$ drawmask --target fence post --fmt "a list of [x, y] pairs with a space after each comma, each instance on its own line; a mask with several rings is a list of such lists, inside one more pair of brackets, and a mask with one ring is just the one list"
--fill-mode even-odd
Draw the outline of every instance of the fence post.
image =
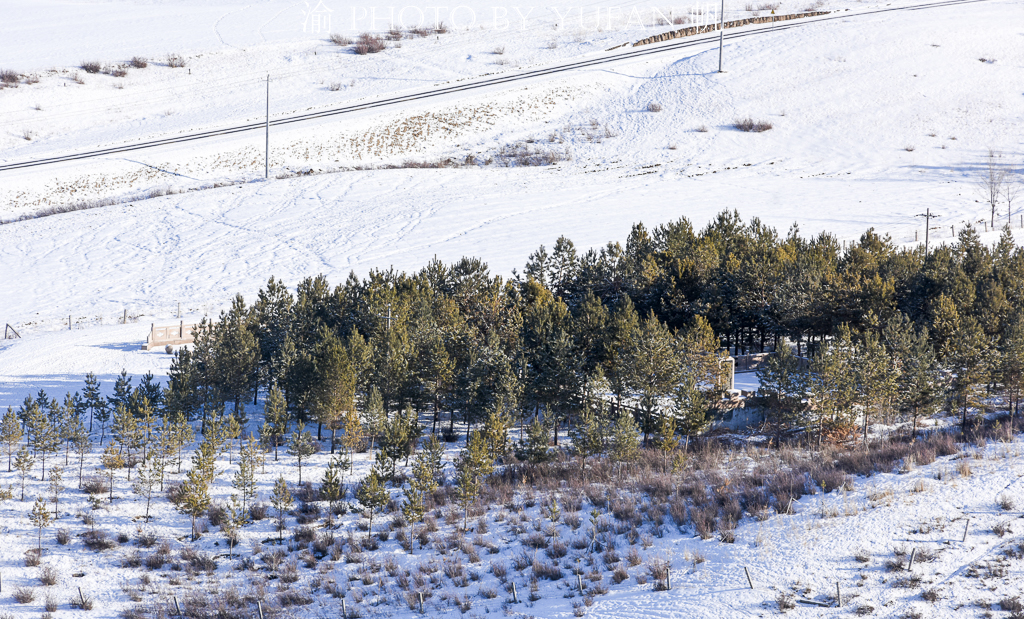
[[839, 581], [836, 582], [837, 602], [837, 607], [841, 607], [842, 605]]
[[748, 569], [744, 565], [744, 569], [748, 583], [751, 589], [753, 590], [754, 588]]
[[961, 542], [963, 543], [967, 540], [966, 539], [968, 533], [969, 523], [969, 519], [968, 517], [966, 524], [965, 522], [965, 527]]

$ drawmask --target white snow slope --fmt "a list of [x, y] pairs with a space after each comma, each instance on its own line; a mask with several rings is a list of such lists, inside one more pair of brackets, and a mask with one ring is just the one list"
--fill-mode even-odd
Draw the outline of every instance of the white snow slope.
[[[46, 167], [0, 172], [0, 197], [8, 218], [50, 205], [240, 183], [0, 226], [0, 319], [22, 329], [47, 328], [112, 320], [126, 309], [146, 321], [169, 319], [180, 301], [189, 311], [217, 310], [237, 291], [250, 296], [272, 274], [293, 285], [302, 277], [324, 272], [332, 281], [373, 268], [415, 269], [435, 254], [445, 261], [476, 254], [504, 275], [524, 263], [529, 251], [564, 234], [582, 248], [622, 239], [635, 221], [653, 225], [685, 215], [700, 226], [721, 209], [738, 209], [745, 218], [759, 217], [783, 231], [795, 222], [806, 235], [825, 230], [850, 240], [871, 226], [905, 243], [924, 236], [920, 212], [938, 213], [931, 239], [948, 242], [953, 228], [989, 217], [975, 185], [990, 146], [1001, 153], [1000, 163], [1020, 164], [1024, 65], [1024, 3], [996, 1], [855, 17], [864, 5], [855, 2], [848, 18], [740, 39], [725, 46], [726, 73], [718, 75], [715, 43], [670, 53], [387, 109], [272, 130], [272, 180], [262, 182], [262, 137], [260, 133]], [[155, 64], [121, 78], [84, 74], [85, 86], [42, 72], [40, 82], [0, 91], [2, 159], [9, 162], [260, 118], [262, 68], [299, 64], [281, 79], [281, 113], [396, 92], [410, 85], [400, 74], [416, 74], [431, 84], [504, 69], [493, 62], [512, 56], [524, 67], [580, 54], [593, 39], [635, 40], [655, 29], [635, 25], [619, 30], [541, 28], [519, 33], [476, 28], [409, 40], [378, 55], [359, 56], [322, 43], [285, 41], [235, 50], [219, 43], [200, 53], [203, 37], [188, 38], [192, 75]], [[570, 157], [552, 166], [504, 168], [494, 164], [445, 169], [354, 170], [297, 178], [288, 174], [473, 155], [481, 162], [514, 144]], [[257, 96], [244, 105], [219, 83], [239, 70]], [[731, 125], [745, 115], [773, 123], [766, 133], [743, 133]], [[332, 73], [356, 80], [351, 93], [314, 86]], [[137, 12], [171, 10], [169, 4], [131, 5]], [[106, 60], [125, 60], [131, 45], [110, 50]], [[1010, 221], [1019, 229], [1021, 216], [1015, 203]], [[38, 132], [31, 142], [20, 137], [22, 128]], [[727, 17], [745, 14], [737, 4]]]

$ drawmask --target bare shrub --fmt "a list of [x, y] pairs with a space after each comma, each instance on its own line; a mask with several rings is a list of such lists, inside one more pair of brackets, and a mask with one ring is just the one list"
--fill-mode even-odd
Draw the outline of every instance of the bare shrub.
[[20, 587], [14, 591], [13, 597], [18, 604], [27, 604], [32, 602], [35, 598], [35, 590], [29, 587]]
[[386, 36], [387, 40], [392, 41], [399, 41], [403, 38], [403, 34], [400, 30], [396, 29], [391, 29]]
[[148, 67], [148, 61], [144, 58], [138, 56], [134, 56], [130, 61], [129, 64], [132, 68], [139, 69], [143, 69]]
[[184, 58], [177, 54], [169, 54], [167, 58], [167, 63], [168, 67], [173, 68], [182, 68], [186, 66], [186, 62]]
[[340, 82], [333, 82], [328, 86], [328, 90], [335, 92], [340, 90], [342, 86]]
[[61, 545], [67, 545], [70, 541], [70, 531], [66, 528], [59, 528], [56, 533], [56, 541]]
[[796, 606], [794, 595], [784, 592], [780, 592], [776, 597], [776, 602], [780, 612], [785, 612], [794, 609]]
[[20, 75], [15, 71], [7, 69], [0, 69], [0, 82], [6, 85], [10, 85], [18, 83], [20, 79]]
[[329, 37], [330, 42], [336, 45], [341, 46], [345, 46], [349, 45], [353, 42], [350, 38], [337, 33], [332, 33]]
[[25, 553], [24, 563], [26, 567], [36, 567], [40, 565], [40, 554], [38, 549], [31, 549]]
[[904, 150], [908, 152], [912, 152], [917, 148], [913, 145], [908, 145], [904, 147]]
[[1014, 509], [1015, 505], [1013, 499], [1008, 495], [1004, 494], [999, 497], [997, 501], [998, 505], [1002, 510], [1006, 511], [1010, 511]]
[[745, 117], [735, 121], [733, 125], [738, 130], [746, 132], [764, 132], [770, 130], [773, 126], [771, 122], [762, 120], [756, 121], [750, 117]]
[[110, 75], [114, 77], [125, 77], [127, 74], [127, 70], [123, 67], [115, 67], [110, 69]]
[[39, 579], [42, 584], [46, 586], [51, 586], [56, 584], [58, 580], [58, 572], [52, 565], [46, 565], [41, 568]]
[[384, 51], [387, 47], [386, 43], [382, 37], [368, 33], [364, 33], [359, 36], [354, 48], [355, 53], [359, 55], [365, 55]]
[[90, 74], [100, 73], [102, 69], [102, 64], [97, 61], [84, 61], [80, 64], [80, 68]]
[[249, 513], [251, 520], [258, 521], [267, 518], [268, 506], [263, 503], [256, 503], [249, 508]]
[[652, 112], [658, 112], [662, 111], [662, 104], [655, 102], [649, 102], [647, 106], [647, 111]]
[[492, 53], [496, 55], [504, 55], [505, 53], [505, 47], [503, 46], [498, 46], [493, 49]]
[[56, 612], [58, 609], [58, 603], [57, 598], [51, 595], [46, 595], [44, 603], [44, 607], [45, 611], [49, 613]]
[[73, 596], [69, 602], [70, 607], [73, 609], [88, 610], [92, 610], [94, 603], [93, 598], [85, 594], [81, 594], [77, 596]]
[[702, 508], [694, 508], [690, 510], [690, 517], [696, 533], [703, 539], [708, 539], [712, 537], [717, 527], [716, 510], [712, 507], [704, 507]]
[[102, 477], [94, 476], [85, 479], [82, 486], [83, 491], [90, 495], [100, 495], [109, 493], [110, 488], [106, 481]]
[[1000, 538], [1004, 537], [1008, 533], [1012, 533], [1010, 523], [1006, 521], [998, 523], [992, 527], [992, 531]]
[[88, 531], [82, 535], [83, 544], [89, 549], [97, 552], [110, 549], [115, 547], [116, 543], [108, 537], [106, 531], [99, 529], [94, 529]]
[[449, 30], [447, 26], [444, 22], [440, 22], [434, 30], [438, 34], [446, 34]]
[[696, 128], [696, 132], [705, 133], [709, 131], [708, 127], [704, 124], [702, 124]]
[[84, 85], [85, 84], [84, 80], [79, 73], [75, 72], [71, 77], [72, 81], [80, 85]]
[[664, 560], [654, 559], [648, 566], [648, 573], [655, 581], [655, 590], [660, 591], [667, 590], [670, 566], [669, 562]]
[[556, 40], [550, 40], [546, 45], [547, 49], [557, 49], [558, 47], [558, 41]]
[[1011, 613], [1011, 617], [1015, 619], [1020, 616], [1024, 615], [1024, 606], [1018, 596], [1008, 597], [1010, 596], [1002, 598], [999, 602], [1000, 609]]
[[939, 592], [935, 589], [929, 589], [922, 592], [921, 596], [924, 600], [932, 603], [936, 602], [939, 598]]

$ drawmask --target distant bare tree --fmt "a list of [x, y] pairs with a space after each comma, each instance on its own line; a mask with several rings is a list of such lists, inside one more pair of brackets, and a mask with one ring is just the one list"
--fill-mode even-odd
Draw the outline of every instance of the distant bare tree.
[[987, 159], [978, 182], [978, 186], [984, 200], [990, 204], [991, 210], [991, 225], [994, 230], [996, 209], [1001, 196], [1003, 192], [1006, 179], [1006, 169], [999, 162], [1000, 153], [990, 148], [988, 152]]
[[1004, 199], [1008, 202], [1008, 226], [1012, 226], [1012, 204], [1015, 199], [1019, 197], [1024, 189], [1024, 168], [1017, 169], [1015, 170], [1011, 168], [1006, 170], [1002, 190]]

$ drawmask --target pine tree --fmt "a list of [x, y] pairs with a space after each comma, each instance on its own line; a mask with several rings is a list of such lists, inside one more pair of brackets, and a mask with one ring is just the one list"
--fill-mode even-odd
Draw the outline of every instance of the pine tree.
[[124, 368], [115, 382], [113, 395], [107, 398], [109, 408], [115, 411], [119, 404], [130, 411], [132, 390], [131, 385], [132, 377], [128, 376]]
[[154, 375], [148, 371], [143, 376], [141, 381], [136, 390], [142, 396], [146, 398], [152, 407], [157, 408], [161, 406], [163, 398], [163, 392], [159, 381], [154, 382]]
[[415, 525], [423, 520], [426, 511], [425, 500], [439, 486], [441, 474], [440, 455], [439, 449], [444, 449], [433, 433], [417, 456], [413, 464], [412, 475], [408, 482], [408, 486], [403, 490], [406, 500], [402, 508], [403, 514], [413, 527], [412, 538], [415, 538]]
[[225, 506], [224, 511], [224, 516], [221, 522], [220, 529], [227, 539], [229, 547], [229, 560], [233, 558], [233, 548], [237, 541], [237, 535], [238, 531], [246, 522], [246, 513], [243, 507], [239, 505], [237, 496], [232, 494], [229, 506]]
[[271, 503], [278, 514], [278, 521], [277, 525], [279, 533], [279, 543], [283, 541], [283, 532], [285, 528], [285, 520], [284, 515], [293, 506], [293, 499], [283, 476], [279, 476], [275, 483], [271, 497]]
[[298, 483], [302, 485], [302, 465], [304, 460], [318, 451], [318, 445], [312, 438], [310, 433], [304, 429], [304, 425], [300, 422], [291, 437], [288, 448], [288, 453], [296, 458], [299, 474], [299, 479]]
[[380, 392], [374, 384], [367, 396], [363, 407], [362, 420], [366, 434], [370, 439], [370, 450], [374, 450], [374, 444], [377, 438], [384, 430], [388, 420], [384, 410], [382, 398]]
[[63, 481], [63, 468], [59, 466], [52, 466], [50, 470], [48, 488], [51, 499], [54, 505], [54, 518], [55, 520], [60, 516], [58, 511], [60, 495], [65, 489]]
[[173, 446], [174, 451], [173, 462], [177, 468], [177, 472], [181, 473], [182, 455], [182, 448], [193, 441], [195, 437], [194, 432], [191, 426], [185, 418], [180, 416], [175, 416], [171, 423], [171, 427], [169, 431], [169, 439]]
[[521, 460], [525, 460], [534, 464], [545, 462], [550, 458], [549, 439], [545, 425], [539, 417], [535, 417], [527, 427], [525, 441], [520, 442], [516, 451], [516, 456]]
[[281, 391], [275, 385], [269, 392], [264, 407], [264, 414], [265, 422], [261, 429], [261, 436], [266, 444], [273, 447], [275, 456], [274, 460], [278, 462], [278, 447], [283, 442], [282, 438], [287, 432], [289, 418], [286, 401]]
[[210, 485], [210, 480], [207, 475], [206, 467], [194, 466], [186, 474], [185, 478], [180, 488], [180, 495], [181, 499], [176, 509], [191, 518], [192, 534], [192, 540], [197, 539], [196, 521], [199, 516], [206, 512], [212, 501], [209, 493]]
[[644, 443], [647, 444], [649, 436], [655, 429], [654, 422], [660, 399], [672, 393], [682, 379], [683, 359], [675, 338], [667, 326], [660, 322], [652, 311], [635, 332], [632, 338], [626, 342], [624, 354], [627, 369], [626, 384], [639, 395], [640, 407], [643, 411], [642, 428], [644, 435]]
[[248, 503], [256, 498], [256, 470], [262, 451], [254, 437], [250, 437], [243, 447], [240, 456], [238, 470], [232, 479], [232, 484], [241, 498], [242, 510], [245, 511]]
[[139, 469], [137, 477], [132, 486], [133, 492], [146, 499], [146, 509], [144, 518], [148, 523], [151, 502], [156, 486], [160, 484], [163, 476], [163, 468], [155, 451], [150, 457], [145, 460]]
[[34, 466], [35, 460], [27, 448], [23, 446], [16, 454], [14, 461], [14, 467], [18, 472], [21, 485], [21, 500], [24, 501], [24, 493], [26, 480], [30, 474], [32, 467]]
[[327, 501], [329, 505], [329, 518], [333, 517], [335, 503], [341, 499], [342, 486], [339, 476], [339, 471], [349, 466], [344, 454], [339, 454], [334, 457], [326, 468], [323, 475], [319, 491], [321, 499]]
[[93, 424], [94, 418], [98, 419], [98, 413], [102, 410], [106, 409], [106, 401], [102, 396], [99, 382], [94, 373], [90, 372], [85, 376], [85, 388], [83, 389], [84, 401], [89, 413], [89, 425], [88, 430], [91, 435], [93, 428]]
[[234, 403], [234, 410], [238, 411], [243, 398], [247, 397], [255, 387], [260, 353], [256, 340], [248, 324], [248, 312], [242, 295], [237, 293], [228, 312], [222, 314], [214, 330], [213, 375], [223, 398]]
[[776, 352], [757, 369], [759, 384], [758, 392], [766, 401], [766, 421], [775, 427], [778, 440], [785, 429], [803, 423], [808, 388], [806, 372], [801, 369], [800, 362], [788, 344], [782, 344]]
[[359, 486], [356, 492], [356, 498], [369, 514], [369, 534], [372, 534], [372, 522], [374, 514], [386, 506], [390, 498], [385, 486], [384, 482], [376, 467], [372, 467], [369, 474]]
[[710, 427], [713, 420], [711, 406], [708, 396], [698, 385], [694, 376], [688, 375], [683, 377], [681, 382], [674, 392], [671, 413], [674, 417], [674, 423], [678, 431], [687, 438], [687, 444], [690, 437], [703, 433]]
[[78, 488], [81, 490], [84, 467], [84, 458], [91, 450], [91, 442], [87, 434], [84, 434], [75, 438], [73, 445], [75, 452], [79, 459], [79, 475]]
[[76, 414], [67, 414], [59, 429], [59, 437], [65, 444], [65, 466], [69, 465], [69, 454], [72, 444], [81, 436], [89, 436], [80, 417]]
[[582, 471], [586, 472], [587, 459], [604, 453], [606, 432], [604, 427], [607, 422], [604, 409], [605, 404], [598, 394], [588, 389], [588, 396], [585, 400], [585, 404], [575, 423], [570, 427], [569, 434], [572, 445], [571, 452], [580, 459]]
[[364, 440], [362, 424], [358, 414], [353, 410], [348, 410], [341, 421], [343, 433], [341, 440], [342, 445], [351, 458], [362, 445]]
[[506, 407], [504, 397], [500, 396], [490, 408], [482, 430], [483, 437], [486, 442], [488, 449], [494, 458], [502, 458], [510, 451], [508, 433], [512, 426], [512, 418], [510, 412]]
[[117, 470], [125, 467], [125, 461], [117, 449], [112, 445], [108, 445], [101, 457], [101, 464], [106, 469], [109, 480], [109, 501], [113, 502], [113, 494], [115, 474]]
[[2, 442], [9, 461], [8, 471], [12, 472], [12, 459], [18, 445], [23, 435], [20, 422], [10, 405], [5, 414], [0, 422], [0, 442]]
[[466, 446], [455, 463], [456, 473], [456, 496], [464, 511], [464, 525], [463, 530], [468, 530], [468, 509], [480, 495], [483, 478], [493, 473], [493, 459], [487, 451], [487, 446], [484, 438], [479, 432], [472, 432]]
[[30, 409], [28, 419], [26, 423], [28, 445], [33, 451], [36, 457], [40, 457], [41, 471], [40, 479], [45, 479], [45, 462], [47, 454], [56, 452], [59, 440], [56, 428], [50, 423], [49, 419], [37, 405]]
[[973, 392], [976, 386], [987, 380], [989, 373], [988, 361], [990, 342], [975, 318], [971, 316], [962, 317], [951, 298], [941, 295], [938, 299], [935, 320], [935, 328], [942, 336], [941, 358], [945, 366], [952, 374], [950, 388], [954, 402], [962, 411], [961, 425], [963, 430], [967, 429], [969, 407], [974, 403]]
[[232, 464], [232, 451], [233, 441], [241, 436], [242, 427], [236, 416], [234, 414], [227, 416], [226, 421], [223, 425], [222, 429], [225, 446], [224, 451], [229, 455], [229, 464]]
[[609, 454], [613, 461], [624, 464], [630, 463], [638, 457], [640, 445], [638, 435], [639, 429], [632, 414], [627, 410], [621, 409], [612, 429]]
[[144, 438], [143, 431], [135, 417], [126, 406], [119, 403], [116, 407], [112, 427], [112, 435], [118, 444], [118, 453], [124, 452], [123, 463], [128, 472], [127, 477], [130, 482], [131, 470], [138, 463], [132, 452], [141, 448]]
[[46, 504], [46, 502], [42, 496], [38, 496], [32, 509], [29, 515], [29, 520], [37, 529], [37, 550], [38, 556], [41, 556], [41, 538], [42, 530], [50, 525], [51, 521], [51, 516]]
[[1015, 418], [1020, 415], [1022, 395], [1024, 395], [1024, 318], [1018, 316], [1016, 320], [1009, 324], [1003, 337], [1000, 354], [998, 371], [999, 379], [1002, 384], [1006, 399], [1011, 415], [1011, 429], [1015, 427]]

